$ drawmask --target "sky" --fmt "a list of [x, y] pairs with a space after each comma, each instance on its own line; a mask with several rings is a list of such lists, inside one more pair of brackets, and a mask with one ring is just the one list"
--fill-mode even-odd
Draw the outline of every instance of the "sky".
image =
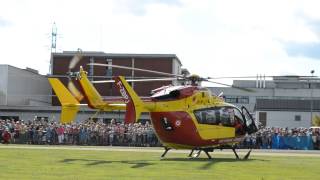
[[28, 67], [39, 70], [40, 74], [47, 74], [49, 69], [52, 23], [56, 24], [58, 34], [57, 41], [57, 52], [76, 50], [80, 48], [84, 51], [103, 51], [107, 53], [153, 53], [176, 54], [181, 61], [184, 67], [194, 74], [213, 77], [230, 76], [254, 76], [258, 74], [271, 75], [310, 75], [310, 71], [314, 70], [316, 75], [320, 75], [320, 1], [304, 0], [192, 0], [53, 0], [0, 0], [0, 64], [7, 64], [23, 68]]

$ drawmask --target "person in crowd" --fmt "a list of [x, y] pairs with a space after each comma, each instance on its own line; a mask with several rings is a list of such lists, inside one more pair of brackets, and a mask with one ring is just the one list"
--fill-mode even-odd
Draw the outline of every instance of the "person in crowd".
[[9, 131], [9, 128], [6, 128], [2, 134], [3, 144], [9, 144], [10, 143], [11, 135]]
[[58, 143], [60, 144], [64, 143], [64, 132], [65, 130], [62, 124], [60, 124], [58, 128], [57, 127], [56, 132], [58, 136]]

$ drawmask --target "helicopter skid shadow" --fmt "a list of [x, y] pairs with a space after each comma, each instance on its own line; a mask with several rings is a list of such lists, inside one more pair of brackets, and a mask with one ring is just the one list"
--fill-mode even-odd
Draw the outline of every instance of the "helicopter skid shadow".
[[163, 159], [160, 161], [172, 161], [189, 162], [208, 162], [206, 163], [200, 167], [198, 168], [202, 170], [206, 170], [208, 169], [215, 164], [220, 163], [235, 163], [242, 162], [259, 161], [268, 161], [270, 160], [256, 159], [242, 159], [224, 158], [214, 158], [210, 159], [206, 158], [166, 158], [168, 159]]
[[68, 164], [79, 162], [86, 162], [88, 163], [84, 165], [91, 166], [104, 164], [121, 163], [131, 165], [132, 165], [131, 168], [142, 168], [148, 166], [153, 165], [156, 163], [152, 163], [145, 161], [110, 161], [102, 160], [84, 159], [65, 159], [59, 162], [64, 163], [70, 163]]
[[[198, 169], [202, 170], [206, 170], [208, 169], [215, 164], [220, 163], [235, 163], [242, 162], [247, 161], [245, 162], [256, 161], [267, 161], [269, 160], [257, 159], [248, 159], [244, 160], [244, 159], [223, 158], [215, 158], [211, 159], [205, 158], [164, 158], [166, 159], [162, 159], [159, 161], [168, 162], [207, 162], [198, 168]], [[75, 163], [84, 162], [86, 166], [93, 166], [105, 164], [121, 163], [122, 164], [132, 165], [131, 168], [143, 168], [152, 165], [156, 165], [156, 163], [153, 163], [149, 161], [145, 161], [141, 160], [141, 161], [136, 160], [130, 161], [109, 161], [105, 160], [85, 159], [64, 159], [59, 162], [61, 163], [70, 164]]]

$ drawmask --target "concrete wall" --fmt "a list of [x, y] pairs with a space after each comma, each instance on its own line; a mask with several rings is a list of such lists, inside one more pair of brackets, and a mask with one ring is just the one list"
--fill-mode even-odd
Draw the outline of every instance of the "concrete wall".
[[7, 90], [8, 86], [7, 88], [8, 80], [8, 65], [0, 65], [0, 105], [6, 105], [7, 99]]
[[51, 105], [51, 88], [48, 81], [46, 77], [26, 70], [17, 68], [8, 65], [8, 82], [7, 97], [8, 95], [7, 105], [17, 106], [26, 105], [32, 105], [36, 106]]
[[[267, 113], [266, 126], [269, 127], [286, 127], [290, 128], [303, 127], [310, 127], [311, 125], [311, 112], [299, 112], [281, 111], [257, 111], [256, 114], [257, 119], [259, 119], [259, 112], [265, 112]], [[300, 115], [301, 116], [301, 120], [299, 121], [295, 121], [295, 117], [296, 115]], [[316, 115], [320, 115], [320, 112], [313, 112], [313, 117]]]

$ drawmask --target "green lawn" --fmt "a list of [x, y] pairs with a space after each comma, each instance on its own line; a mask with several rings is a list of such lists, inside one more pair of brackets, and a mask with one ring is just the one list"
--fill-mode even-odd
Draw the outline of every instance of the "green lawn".
[[161, 180], [166, 179], [191, 179], [195, 180], [206, 179], [262, 179], [266, 180], [273, 179], [285, 180], [283, 179], [319, 179], [320, 169], [320, 157], [315, 157], [257, 156], [253, 153], [250, 160], [235, 160], [233, 155], [217, 155], [211, 153], [215, 159], [209, 160], [203, 155], [197, 159], [190, 159], [186, 158], [187, 154], [168, 152], [166, 159], [160, 160], [161, 152], [126, 152], [85, 150], [38, 149], [30, 149], [0, 148], [0, 179], [8, 180], [11, 179], [55, 179], [59, 180], [66, 179], [137, 179], [157, 179]]

